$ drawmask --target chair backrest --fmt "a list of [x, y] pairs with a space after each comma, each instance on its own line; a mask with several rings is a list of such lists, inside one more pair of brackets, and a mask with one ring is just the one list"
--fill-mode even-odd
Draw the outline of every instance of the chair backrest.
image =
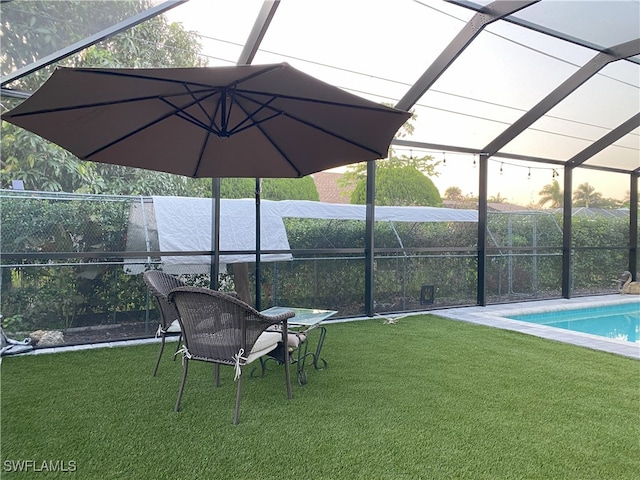
[[261, 333], [268, 327], [287, 318], [271, 317], [263, 315], [236, 297], [218, 291], [195, 287], [179, 287], [169, 293], [169, 301], [177, 307], [183, 335], [189, 354], [197, 359], [230, 364], [235, 364], [234, 355], [238, 354], [240, 349], [244, 349], [244, 355], [248, 356]]
[[161, 315], [162, 328], [166, 329], [171, 325], [174, 320], [178, 319], [178, 313], [174, 305], [168, 301], [168, 295], [171, 290], [178, 287], [186, 286], [187, 285], [176, 277], [157, 270], [150, 270], [143, 273], [143, 278], [148, 288], [156, 299]]

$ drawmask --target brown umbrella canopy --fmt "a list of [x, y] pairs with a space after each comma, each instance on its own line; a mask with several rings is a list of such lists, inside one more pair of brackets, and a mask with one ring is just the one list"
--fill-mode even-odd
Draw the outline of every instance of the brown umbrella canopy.
[[410, 115], [406, 112], [376, 104], [318, 80], [284, 64], [197, 68], [128, 69], [58, 68], [42, 87], [18, 107], [3, 115], [2, 119], [35, 133], [61, 146], [84, 160], [135, 167], [197, 177], [299, 177], [337, 166], [385, 157], [393, 136]]

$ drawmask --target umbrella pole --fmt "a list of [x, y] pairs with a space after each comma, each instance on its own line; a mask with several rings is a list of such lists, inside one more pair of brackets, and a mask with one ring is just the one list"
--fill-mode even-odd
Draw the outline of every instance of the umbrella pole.
[[212, 226], [212, 254], [210, 268], [210, 288], [216, 291], [219, 287], [218, 279], [219, 277], [219, 270], [220, 256], [219, 252], [220, 240], [220, 178], [212, 178], [212, 213], [213, 217]]
[[256, 251], [255, 274], [255, 307], [259, 312], [261, 309], [261, 254], [260, 250], [261, 246], [261, 213], [260, 209], [261, 193], [261, 178], [256, 178], [255, 190], [256, 212]]

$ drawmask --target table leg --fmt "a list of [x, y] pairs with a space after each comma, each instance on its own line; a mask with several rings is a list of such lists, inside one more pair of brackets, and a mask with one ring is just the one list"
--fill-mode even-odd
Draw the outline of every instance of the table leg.
[[[294, 352], [292, 352], [288, 359], [292, 364], [296, 364], [296, 372], [298, 381], [301, 386], [307, 384], [307, 375], [304, 369], [307, 357], [311, 357], [314, 368], [319, 370], [327, 368], [328, 364], [321, 356], [321, 353], [326, 335], [326, 328], [323, 326], [318, 326], [320, 332], [315, 352], [308, 352], [309, 337], [305, 339]], [[252, 368], [251, 377], [257, 374], [258, 367], [260, 369], [260, 376], [263, 377], [268, 369], [267, 364], [267, 360], [273, 360], [279, 363], [277, 359], [272, 357], [260, 358], [260, 366]]]
[[270, 357], [266, 358], [262, 357], [259, 359], [260, 367], [256, 366], [251, 370], [250, 375], [253, 379], [259, 367], [260, 369], [260, 377], [264, 377], [268, 369], [266, 362], [270, 359], [271, 359], [275, 361], [278, 361]]
[[[322, 324], [319, 328], [320, 330], [320, 334], [317, 345], [316, 350], [314, 355], [313, 353], [313, 364], [316, 369], [323, 369], [328, 366], [327, 362], [320, 356], [323, 345], [326, 335], [326, 329]], [[318, 364], [319, 361], [321, 361], [323, 365], [322, 367], [319, 367]]]
[[305, 361], [308, 354], [307, 352], [308, 348], [308, 339], [304, 339], [306, 340], [300, 344], [297, 350], [297, 358], [295, 361], [297, 368], [297, 375], [298, 381], [300, 385], [305, 385], [307, 382], [307, 378], [305, 370], [304, 372]]

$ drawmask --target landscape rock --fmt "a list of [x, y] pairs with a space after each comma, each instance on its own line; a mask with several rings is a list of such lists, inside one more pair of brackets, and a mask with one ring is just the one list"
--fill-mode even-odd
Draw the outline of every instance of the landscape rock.
[[64, 344], [64, 338], [63, 333], [59, 331], [54, 331], [38, 330], [31, 333], [30, 336], [32, 344], [40, 347], [49, 346], [59, 345]]

